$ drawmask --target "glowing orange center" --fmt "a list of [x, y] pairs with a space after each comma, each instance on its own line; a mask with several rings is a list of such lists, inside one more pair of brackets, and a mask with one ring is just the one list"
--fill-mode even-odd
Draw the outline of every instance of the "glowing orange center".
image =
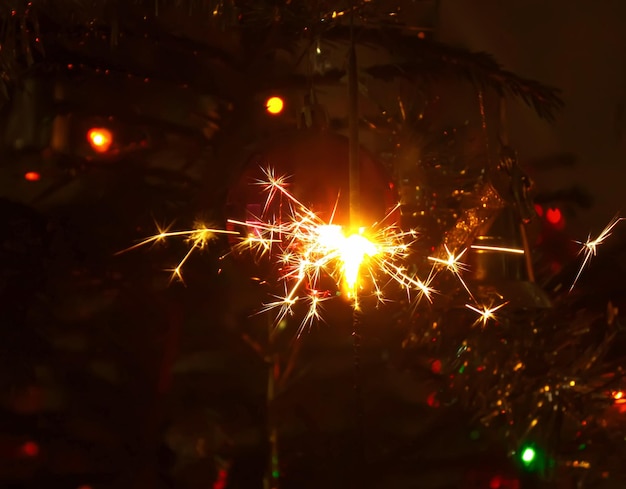
[[93, 128], [88, 131], [87, 136], [88, 141], [94, 151], [101, 153], [107, 152], [110, 148], [113, 142], [113, 136], [110, 130], [103, 128]]

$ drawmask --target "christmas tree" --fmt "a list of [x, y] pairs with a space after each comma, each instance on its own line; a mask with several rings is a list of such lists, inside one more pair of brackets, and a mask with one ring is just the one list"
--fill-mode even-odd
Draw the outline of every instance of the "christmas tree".
[[0, 475], [4, 487], [139, 487], [288, 488], [292, 487], [429, 488], [623, 487], [623, 352], [623, 222], [619, 216], [577, 243], [564, 233], [556, 200], [586, 204], [584, 193], [545, 194], [534, 187], [508, 140], [506, 105], [521, 102], [550, 122], [563, 104], [558, 90], [509, 72], [489, 55], [439, 43], [436, 34], [436, 2], [172, 0], [133, 1], [15, 0], [0, 6], [0, 122], [2, 169], [1, 406], [0, 445], [4, 455]]

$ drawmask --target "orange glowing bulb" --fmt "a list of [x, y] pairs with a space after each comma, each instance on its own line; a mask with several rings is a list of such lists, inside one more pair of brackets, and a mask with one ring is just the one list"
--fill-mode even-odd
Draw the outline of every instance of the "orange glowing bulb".
[[25, 180], [30, 181], [36, 181], [40, 180], [41, 176], [40, 173], [33, 171], [28, 171], [30, 172], [26, 172], [24, 175]]
[[617, 391], [613, 393], [613, 397], [615, 400], [619, 400], [623, 399], [624, 395], [623, 391]]
[[282, 98], [277, 96], [273, 96], [268, 98], [266, 102], [266, 108], [267, 112], [273, 115], [277, 115], [281, 113], [284, 107], [284, 102]]
[[94, 151], [101, 153], [107, 152], [110, 148], [113, 142], [113, 135], [109, 129], [103, 128], [93, 128], [88, 131], [87, 135], [87, 139], [91, 146]]

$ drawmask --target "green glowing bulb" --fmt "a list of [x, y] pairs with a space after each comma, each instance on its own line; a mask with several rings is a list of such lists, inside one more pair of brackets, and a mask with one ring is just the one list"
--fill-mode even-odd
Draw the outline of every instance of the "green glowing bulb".
[[521, 455], [521, 459], [524, 463], [528, 465], [529, 464], [534, 460], [536, 455], [536, 451], [531, 447], [527, 447], [522, 451]]

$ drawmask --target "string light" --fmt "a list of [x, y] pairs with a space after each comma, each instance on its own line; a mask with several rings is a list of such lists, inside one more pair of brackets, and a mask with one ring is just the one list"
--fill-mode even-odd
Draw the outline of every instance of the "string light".
[[530, 447], [525, 447], [527, 448], [524, 448], [521, 454], [521, 459], [524, 463], [526, 465], [530, 465], [534, 460], [536, 456], [536, 452], [534, 448]]
[[277, 96], [273, 96], [268, 98], [265, 105], [267, 112], [273, 115], [278, 115], [283, 111], [284, 105], [284, 101], [281, 97]]
[[104, 128], [91, 128], [87, 133], [87, 139], [89, 143], [93, 150], [99, 153], [106, 153], [110, 148], [113, 142], [113, 136], [112, 132], [108, 129]]
[[626, 402], [626, 397], [624, 396], [624, 392], [620, 390], [616, 391], [613, 391], [611, 395], [614, 400], [615, 404], [625, 404]]
[[546, 212], [546, 218], [549, 223], [553, 225], [558, 225], [562, 220], [562, 214], [559, 208], [549, 208]]

